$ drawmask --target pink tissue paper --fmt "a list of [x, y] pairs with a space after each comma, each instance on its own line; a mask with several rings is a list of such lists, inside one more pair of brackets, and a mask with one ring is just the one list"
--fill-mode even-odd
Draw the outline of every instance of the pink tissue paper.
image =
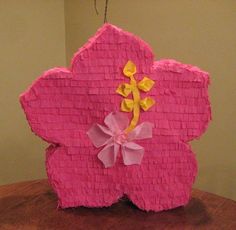
[[[190, 198], [192, 188], [197, 172], [197, 162], [189, 142], [199, 137], [204, 133], [211, 118], [211, 110], [208, 96], [209, 74], [194, 66], [181, 63], [171, 59], [155, 61], [151, 48], [139, 38], [113, 25], [105, 23], [97, 32], [74, 56], [70, 68], [54, 68], [47, 71], [34, 82], [19, 98], [32, 131], [51, 145], [46, 150], [46, 168], [49, 181], [58, 197], [58, 206], [62, 208], [82, 206], [89, 207], [108, 207], [124, 196], [131, 200], [140, 209], [148, 211], [158, 211], [170, 209], [187, 204]], [[104, 124], [104, 119], [112, 112], [119, 112], [131, 119], [132, 113], [120, 112], [120, 105], [122, 98], [116, 91], [118, 84], [128, 81], [122, 71], [129, 59], [137, 66], [136, 79], [140, 80], [146, 75], [156, 83], [151, 91], [144, 94], [152, 97], [157, 103], [147, 111], [141, 111], [139, 125], [143, 122], [149, 122], [153, 123], [152, 138], [145, 140], [141, 139], [134, 141], [145, 149], [141, 163], [129, 165], [124, 164], [122, 155], [119, 151], [114, 167], [105, 167], [97, 156], [101, 149], [94, 146], [89, 137], [88, 132], [94, 124]]]

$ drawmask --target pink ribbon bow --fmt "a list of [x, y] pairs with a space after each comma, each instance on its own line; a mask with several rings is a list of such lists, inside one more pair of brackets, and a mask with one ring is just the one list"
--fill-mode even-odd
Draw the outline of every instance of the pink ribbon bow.
[[106, 116], [104, 122], [107, 127], [103, 126], [99, 124], [95, 124], [89, 129], [87, 133], [92, 142], [94, 146], [98, 148], [102, 146], [106, 146], [98, 153], [98, 157], [103, 163], [106, 168], [111, 167], [115, 164], [118, 153], [121, 146], [121, 151], [123, 159], [124, 165], [141, 164], [142, 159], [144, 154], [144, 148], [136, 143], [132, 142], [132, 140], [139, 140], [143, 139], [152, 138], [152, 130], [153, 124], [149, 122], [144, 122], [137, 126], [130, 132], [127, 135], [124, 130], [128, 127], [129, 121], [127, 117], [123, 113], [117, 112], [112, 112]]

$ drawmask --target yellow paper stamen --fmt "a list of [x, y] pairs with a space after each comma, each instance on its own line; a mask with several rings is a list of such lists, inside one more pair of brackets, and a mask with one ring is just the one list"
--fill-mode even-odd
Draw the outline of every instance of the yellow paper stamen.
[[117, 89], [116, 92], [121, 95], [125, 97], [126, 97], [131, 93], [132, 89], [131, 90], [131, 85], [126, 83], [122, 83], [124, 84], [120, 84]]
[[121, 104], [121, 110], [124, 112], [131, 112], [133, 110], [134, 106], [134, 101], [131, 99], [123, 99], [122, 103]]
[[129, 77], [133, 76], [136, 72], [136, 66], [133, 62], [129, 60], [126, 64], [123, 70], [124, 75], [128, 77]]
[[150, 108], [155, 104], [155, 100], [150, 97], [148, 97], [144, 98], [144, 99], [140, 101], [140, 105], [143, 110], [146, 111]]
[[138, 84], [138, 88], [143, 91], [146, 92], [150, 91], [153, 86], [155, 83], [154, 81], [147, 77], [144, 77]]
[[142, 100], [141, 101], [139, 89], [145, 92], [149, 92], [155, 83], [155, 82], [147, 77], [144, 77], [138, 84], [134, 76], [136, 72], [136, 66], [133, 62], [129, 60], [126, 64], [123, 70], [123, 72], [125, 76], [130, 78], [130, 84], [124, 83], [119, 85], [119, 86], [116, 91], [116, 92], [125, 97], [127, 97], [131, 92], [132, 94], [133, 100], [131, 99], [123, 99], [122, 103], [121, 104], [121, 111], [126, 112], [132, 112], [133, 110], [133, 116], [131, 121], [129, 125], [126, 129], [127, 130], [124, 131], [129, 132], [135, 128], [138, 123], [140, 115], [140, 107], [145, 111], [146, 111], [155, 104], [155, 100], [149, 97], [147, 97]]

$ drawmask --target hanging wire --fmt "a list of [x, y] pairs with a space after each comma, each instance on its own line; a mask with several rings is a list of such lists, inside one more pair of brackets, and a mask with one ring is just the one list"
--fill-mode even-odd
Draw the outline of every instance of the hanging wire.
[[[106, 0], [105, 3], [104, 18], [104, 23], [107, 23], [107, 19], [108, 5], [108, 1], [110, 0]], [[97, 7], [97, 2], [98, 1], [94, 0], [94, 8], [97, 15], [99, 15], [99, 13]]]
[[94, 0], [94, 8], [97, 15], [99, 15], [99, 12], [98, 12], [96, 0]]
[[106, 0], [105, 5], [104, 18], [104, 23], [107, 23], [107, 15], [108, 5], [108, 1], [110, 0]]

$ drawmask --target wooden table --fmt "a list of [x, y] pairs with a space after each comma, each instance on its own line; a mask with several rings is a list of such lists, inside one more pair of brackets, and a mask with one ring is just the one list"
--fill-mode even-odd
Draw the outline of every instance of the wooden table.
[[117, 229], [121, 230], [130, 229], [140, 230], [165, 229], [217, 229], [224, 230], [229, 229], [233, 230], [236, 229], [236, 202], [222, 197], [194, 189], [192, 193], [192, 198], [186, 207], [177, 208], [173, 210], [156, 213], [152, 212], [147, 213], [138, 209], [130, 202], [126, 200], [122, 200], [108, 208], [86, 208], [82, 207], [76, 208], [70, 208], [65, 210], [57, 209], [57, 200], [56, 196], [48, 184], [47, 180], [35, 180], [37, 181], [24, 182], [15, 184], [0, 186], [0, 229], [43, 229], [41, 230], [50, 229], [67, 229], [65, 230], [83, 229], [87, 230], [94, 229]]

